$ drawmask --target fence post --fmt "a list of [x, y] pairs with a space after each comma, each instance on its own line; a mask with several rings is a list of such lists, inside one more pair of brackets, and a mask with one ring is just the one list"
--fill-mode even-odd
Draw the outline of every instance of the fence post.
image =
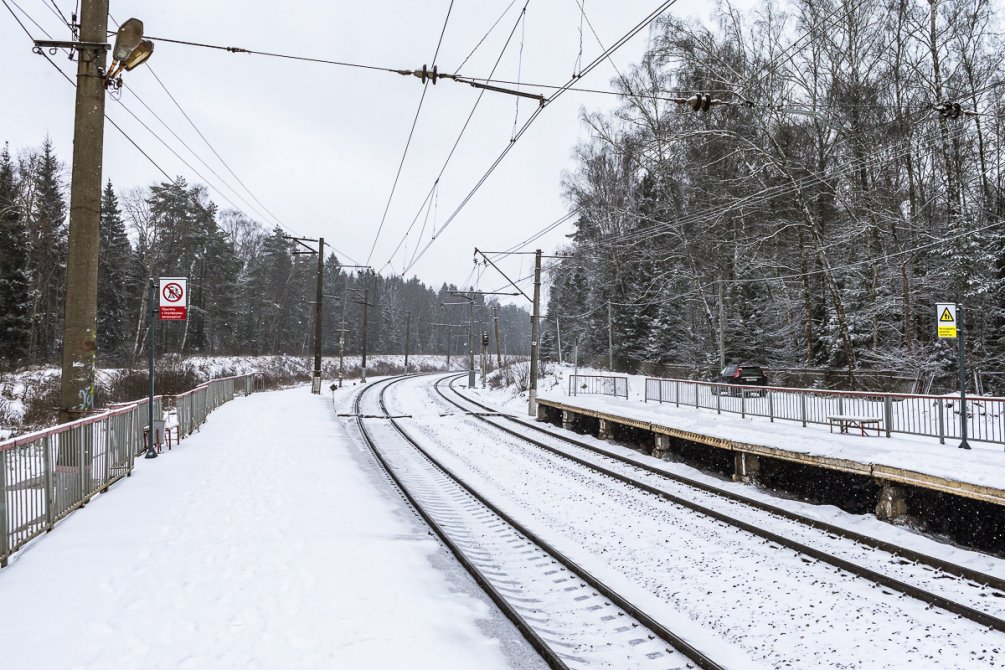
[[807, 424], [806, 419], [806, 397], [804, 392], [799, 394], [800, 399], [801, 415], [801, 419], [802, 427], [806, 427]]
[[54, 482], [52, 464], [51, 443], [52, 439], [51, 436], [46, 436], [43, 441], [43, 457], [45, 476], [45, 511], [46, 527], [50, 531], [53, 526]]
[[770, 391], [766, 391], [769, 407], [769, 414], [770, 422], [774, 423], [773, 404], [773, 395]]
[[884, 422], [886, 426], [886, 437], [891, 438], [891, 428], [893, 412], [892, 407], [892, 399], [888, 394], [884, 398]]
[[6, 567], [10, 548], [8, 522], [7, 497], [7, 451], [13, 451], [11, 450], [0, 451], [0, 567]]
[[700, 386], [696, 383], [694, 383], [695, 395], [695, 408], [698, 409], [700, 408], [699, 401], [699, 392]]
[[661, 405], [664, 402], [663, 389], [663, 380], [661, 379], [657, 381], [659, 390], [659, 401]]
[[944, 404], [942, 398], [937, 398], [936, 400], [938, 415], [939, 438], [940, 444], [945, 444], [944, 419]]
[[679, 408], [680, 404], [680, 381], [676, 379], [675, 384], [675, 406]]
[[716, 402], [716, 406], [717, 414], [721, 414], [721, 387], [710, 387], [715, 390]]

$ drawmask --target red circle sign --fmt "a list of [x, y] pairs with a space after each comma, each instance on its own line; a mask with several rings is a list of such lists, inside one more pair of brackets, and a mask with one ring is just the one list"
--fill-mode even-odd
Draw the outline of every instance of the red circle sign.
[[175, 303], [180, 301], [184, 296], [184, 292], [182, 286], [175, 282], [171, 282], [164, 285], [162, 292], [163, 298], [168, 302]]

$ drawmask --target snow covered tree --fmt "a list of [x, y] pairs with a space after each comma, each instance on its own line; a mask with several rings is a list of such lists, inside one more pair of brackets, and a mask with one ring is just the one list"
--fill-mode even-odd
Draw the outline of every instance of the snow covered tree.
[[15, 182], [14, 165], [6, 143], [0, 156], [0, 366], [14, 366], [25, 359], [31, 334], [28, 232], [18, 201]]

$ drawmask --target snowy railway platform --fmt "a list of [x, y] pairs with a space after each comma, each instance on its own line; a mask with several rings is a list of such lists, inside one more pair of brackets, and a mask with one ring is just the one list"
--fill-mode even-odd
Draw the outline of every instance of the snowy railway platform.
[[[138, 462], [132, 474], [13, 556], [9, 566], [0, 571], [0, 598], [6, 612], [0, 636], [4, 667], [49, 669], [224, 668], [484, 668], [539, 667], [539, 658], [407, 508], [335, 417], [330, 396], [312, 396], [304, 387], [238, 398], [216, 410], [199, 432], [156, 460]], [[344, 400], [354, 388], [338, 390], [335, 401]]]
[[[745, 416], [687, 403], [644, 402], [641, 398], [621, 398], [602, 395], [571, 395], [557, 384], [540, 392], [537, 418], [579, 432], [631, 444], [658, 458], [680, 460], [715, 470], [738, 481], [757, 483], [801, 496], [809, 485], [818, 488], [814, 493], [832, 489], [831, 497], [817, 500], [838, 504], [854, 495], [858, 511], [866, 511], [863, 498], [868, 496], [869, 510], [888, 520], [909, 517], [923, 519], [930, 529], [952, 536], [955, 529], [969, 523], [979, 527], [973, 532], [992, 536], [1005, 520], [1005, 457], [1001, 443], [973, 443], [972, 450], [958, 450], [956, 441], [911, 435], [878, 436], [875, 424], [867, 431], [838, 432], [825, 423], [805, 425], [749, 414]], [[766, 400], [757, 396], [745, 399], [749, 406]], [[977, 539], [976, 545], [1000, 551], [1000, 542], [991, 547]], [[955, 537], [971, 545], [971, 537]]]

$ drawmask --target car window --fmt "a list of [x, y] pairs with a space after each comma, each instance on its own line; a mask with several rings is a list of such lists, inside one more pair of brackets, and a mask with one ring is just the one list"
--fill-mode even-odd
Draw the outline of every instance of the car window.
[[722, 370], [720, 374], [723, 376], [733, 376], [736, 372], [736, 365], [729, 365]]
[[763, 372], [760, 367], [754, 366], [748, 366], [742, 368], [742, 374], [748, 375], [759, 376], [763, 375]]

